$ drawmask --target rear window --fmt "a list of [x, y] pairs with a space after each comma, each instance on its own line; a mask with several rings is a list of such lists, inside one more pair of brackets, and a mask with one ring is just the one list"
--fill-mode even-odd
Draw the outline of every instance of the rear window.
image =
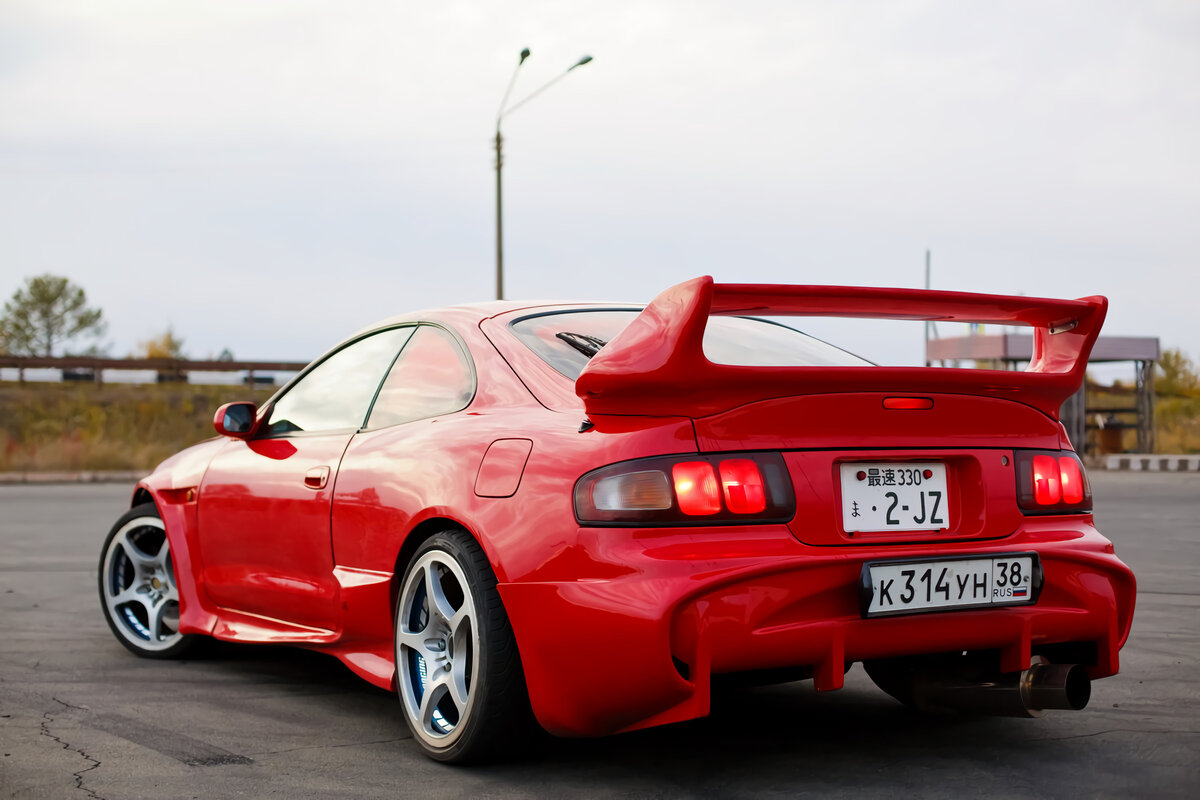
[[[704, 354], [711, 362], [729, 365], [772, 367], [819, 366], [872, 366], [870, 362], [786, 325], [759, 318], [715, 316], [708, 319], [703, 344]], [[566, 311], [527, 317], [510, 323], [510, 328], [519, 339], [558, 372], [574, 381], [595, 353], [620, 332], [640, 313], [640, 309]]]

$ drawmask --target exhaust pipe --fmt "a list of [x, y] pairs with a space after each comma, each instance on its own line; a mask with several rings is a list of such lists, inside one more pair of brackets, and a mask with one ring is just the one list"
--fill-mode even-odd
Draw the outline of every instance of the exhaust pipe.
[[961, 712], [994, 716], [1037, 717], [1044, 709], [1082, 710], [1090, 699], [1091, 683], [1084, 666], [1042, 663], [1022, 672], [1001, 674], [980, 680], [961, 670], [920, 672], [913, 676], [913, 703], [919, 710], [933, 712]]

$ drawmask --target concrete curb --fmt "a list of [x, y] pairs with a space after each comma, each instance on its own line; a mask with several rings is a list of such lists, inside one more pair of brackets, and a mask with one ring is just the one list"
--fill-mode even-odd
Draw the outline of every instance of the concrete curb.
[[1101, 464], [1103, 469], [1121, 471], [1195, 472], [1200, 472], [1200, 455], [1151, 455], [1135, 454], [1111, 454], [1102, 457]]
[[135, 483], [148, 473], [141, 471], [49, 471], [45, 472], [0, 472], [0, 485], [59, 484], [84, 483]]

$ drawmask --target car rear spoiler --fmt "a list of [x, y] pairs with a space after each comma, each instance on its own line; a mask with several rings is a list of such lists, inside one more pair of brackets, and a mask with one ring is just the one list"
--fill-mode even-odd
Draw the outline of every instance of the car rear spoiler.
[[[804, 285], [716, 284], [706, 275], [681, 283], [659, 294], [632, 323], [598, 352], [579, 375], [575, 386], [588, 414], [705, 416], [758, 400], [798, 395], [843, 392], [950, 393], [998, 397], [1025, 403], [1056, 419], [1062, 403], [1081, 387], [1090, 353], [1105, 318], [1108, 300], [1101, 296], [1064, 300], [914, 289]], [[913, 367], [757, 367], [717, 364], [705, 358], [702, 342], [709, 315], [750, 316], [821, 316], [967, 322], [1033, 327], [1033, 356], [1025, 371]]]

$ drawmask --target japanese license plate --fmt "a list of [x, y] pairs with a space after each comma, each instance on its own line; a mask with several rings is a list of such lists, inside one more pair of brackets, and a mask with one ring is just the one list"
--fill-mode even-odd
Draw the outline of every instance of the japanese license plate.
[[916, 613], [941, 610], [1032, 604], [1041, 586], [1040, 563], [1036, 553], [1017, 553], [1003, 555], [957, 559], [935, 559], [901, 562], [867, 562], [862, 569], [863, 616], [869, 617]]
[[841, 495], [843, 528], [847, 532], [864, 532], [938, 530], [947, 528], [950, 514], [945, 464], [933, 462], [883, 463], [862, 462], [840, 464]]

